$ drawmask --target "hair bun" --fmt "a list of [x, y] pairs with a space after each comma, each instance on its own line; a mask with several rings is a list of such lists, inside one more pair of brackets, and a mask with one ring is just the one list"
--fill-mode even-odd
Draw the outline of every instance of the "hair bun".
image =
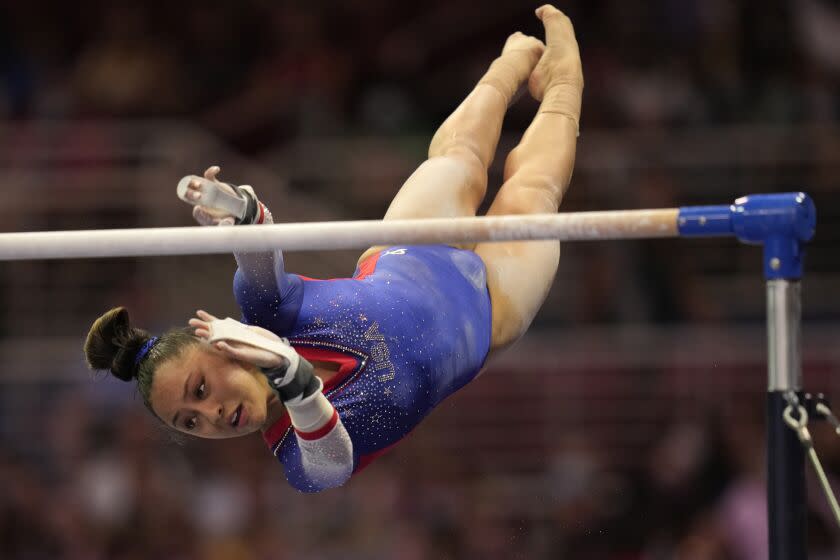
[[150, 338], [149, 334], [141, 329], [131, 327], [127, 309], [123, 307], [117, 307], [110, 310], [98, 318], [93, 324], [88, 334], [84, 347], [85, 356], [89, 367], [95, 370], [110, 370], [114, 376], [124, 381], [130, 381], [136, 376], [135, 356], [144, 343]]

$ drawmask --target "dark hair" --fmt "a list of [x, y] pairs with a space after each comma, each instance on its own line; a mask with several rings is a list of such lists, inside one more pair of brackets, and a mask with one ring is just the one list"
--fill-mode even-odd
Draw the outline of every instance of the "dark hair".
[[189, 328], [170, 330], [159, 337], [138, 361], [138, 353], [152, 337], [147, 331], [130, 325], [128, 310], [122, 306], [110, 310], [101, 316], [93, 323], [84, 345], [84, 353], [89, 367], [94, 370], [109, 370], [114, 376], [123, 381], [129, 382], [133, 379], [137, 379], [137, 387], [147, 407], [153, 412], [150, 401], [151, 389], [155, 371], [160, 364], [179, 355], [186, 347], [199, 343], [198, 339]]

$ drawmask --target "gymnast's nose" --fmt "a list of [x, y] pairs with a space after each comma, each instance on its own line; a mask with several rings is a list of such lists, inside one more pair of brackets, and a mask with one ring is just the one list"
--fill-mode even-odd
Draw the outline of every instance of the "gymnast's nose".
[[210, 424], [215, 425], [220, 425], [224, 424], [225, 418], [223, 405], [219, 402], [208, 399], [200, 403], [198, 408], [200, 413], [205, 417]]

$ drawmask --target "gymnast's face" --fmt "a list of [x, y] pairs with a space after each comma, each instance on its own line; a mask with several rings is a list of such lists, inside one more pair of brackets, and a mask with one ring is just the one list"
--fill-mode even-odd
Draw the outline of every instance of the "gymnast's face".
[[179, 431], [204, 438], [218, 439], [242, 436], [258, 430], [266, 424], [269, 408], [276, 405], [277, 398], [264, 377], [253, 367], [232, 359], [216, 349], [204, 344], [196, 344], [188, 347], [178, 356], [162, 363], [155, 372], [151, 390], [150, 401], [154, 412], [168, 425]]

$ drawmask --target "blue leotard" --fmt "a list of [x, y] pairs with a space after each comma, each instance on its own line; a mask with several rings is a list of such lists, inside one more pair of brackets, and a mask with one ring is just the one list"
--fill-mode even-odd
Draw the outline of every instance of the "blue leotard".
[[[324, 393], [333, 404], [353, 442], [354, 473], [408, 434], [438, 403], [476, 377], [488, 354], [491, 335], [491, 308], [483, 262], [475, 253], [446, 246], [410, 246], [385, 249], [363, 261], [351, 279], [316, 280], [282, 272], [282, 257], [278, 255], [271, 281], [251, 275], [240, 267], [234, 279], [234, 290], [246, 322], [266, 328], [287, 339], [303, 357], [313, 360], [328, 360], [340, 363], [339, 373], [326, 384]], [[321, 490], [302, 471], [300, 451], [286, 416], [264, 433], [267, 443], [284, 466], [289, 483], [301, 491]]]

